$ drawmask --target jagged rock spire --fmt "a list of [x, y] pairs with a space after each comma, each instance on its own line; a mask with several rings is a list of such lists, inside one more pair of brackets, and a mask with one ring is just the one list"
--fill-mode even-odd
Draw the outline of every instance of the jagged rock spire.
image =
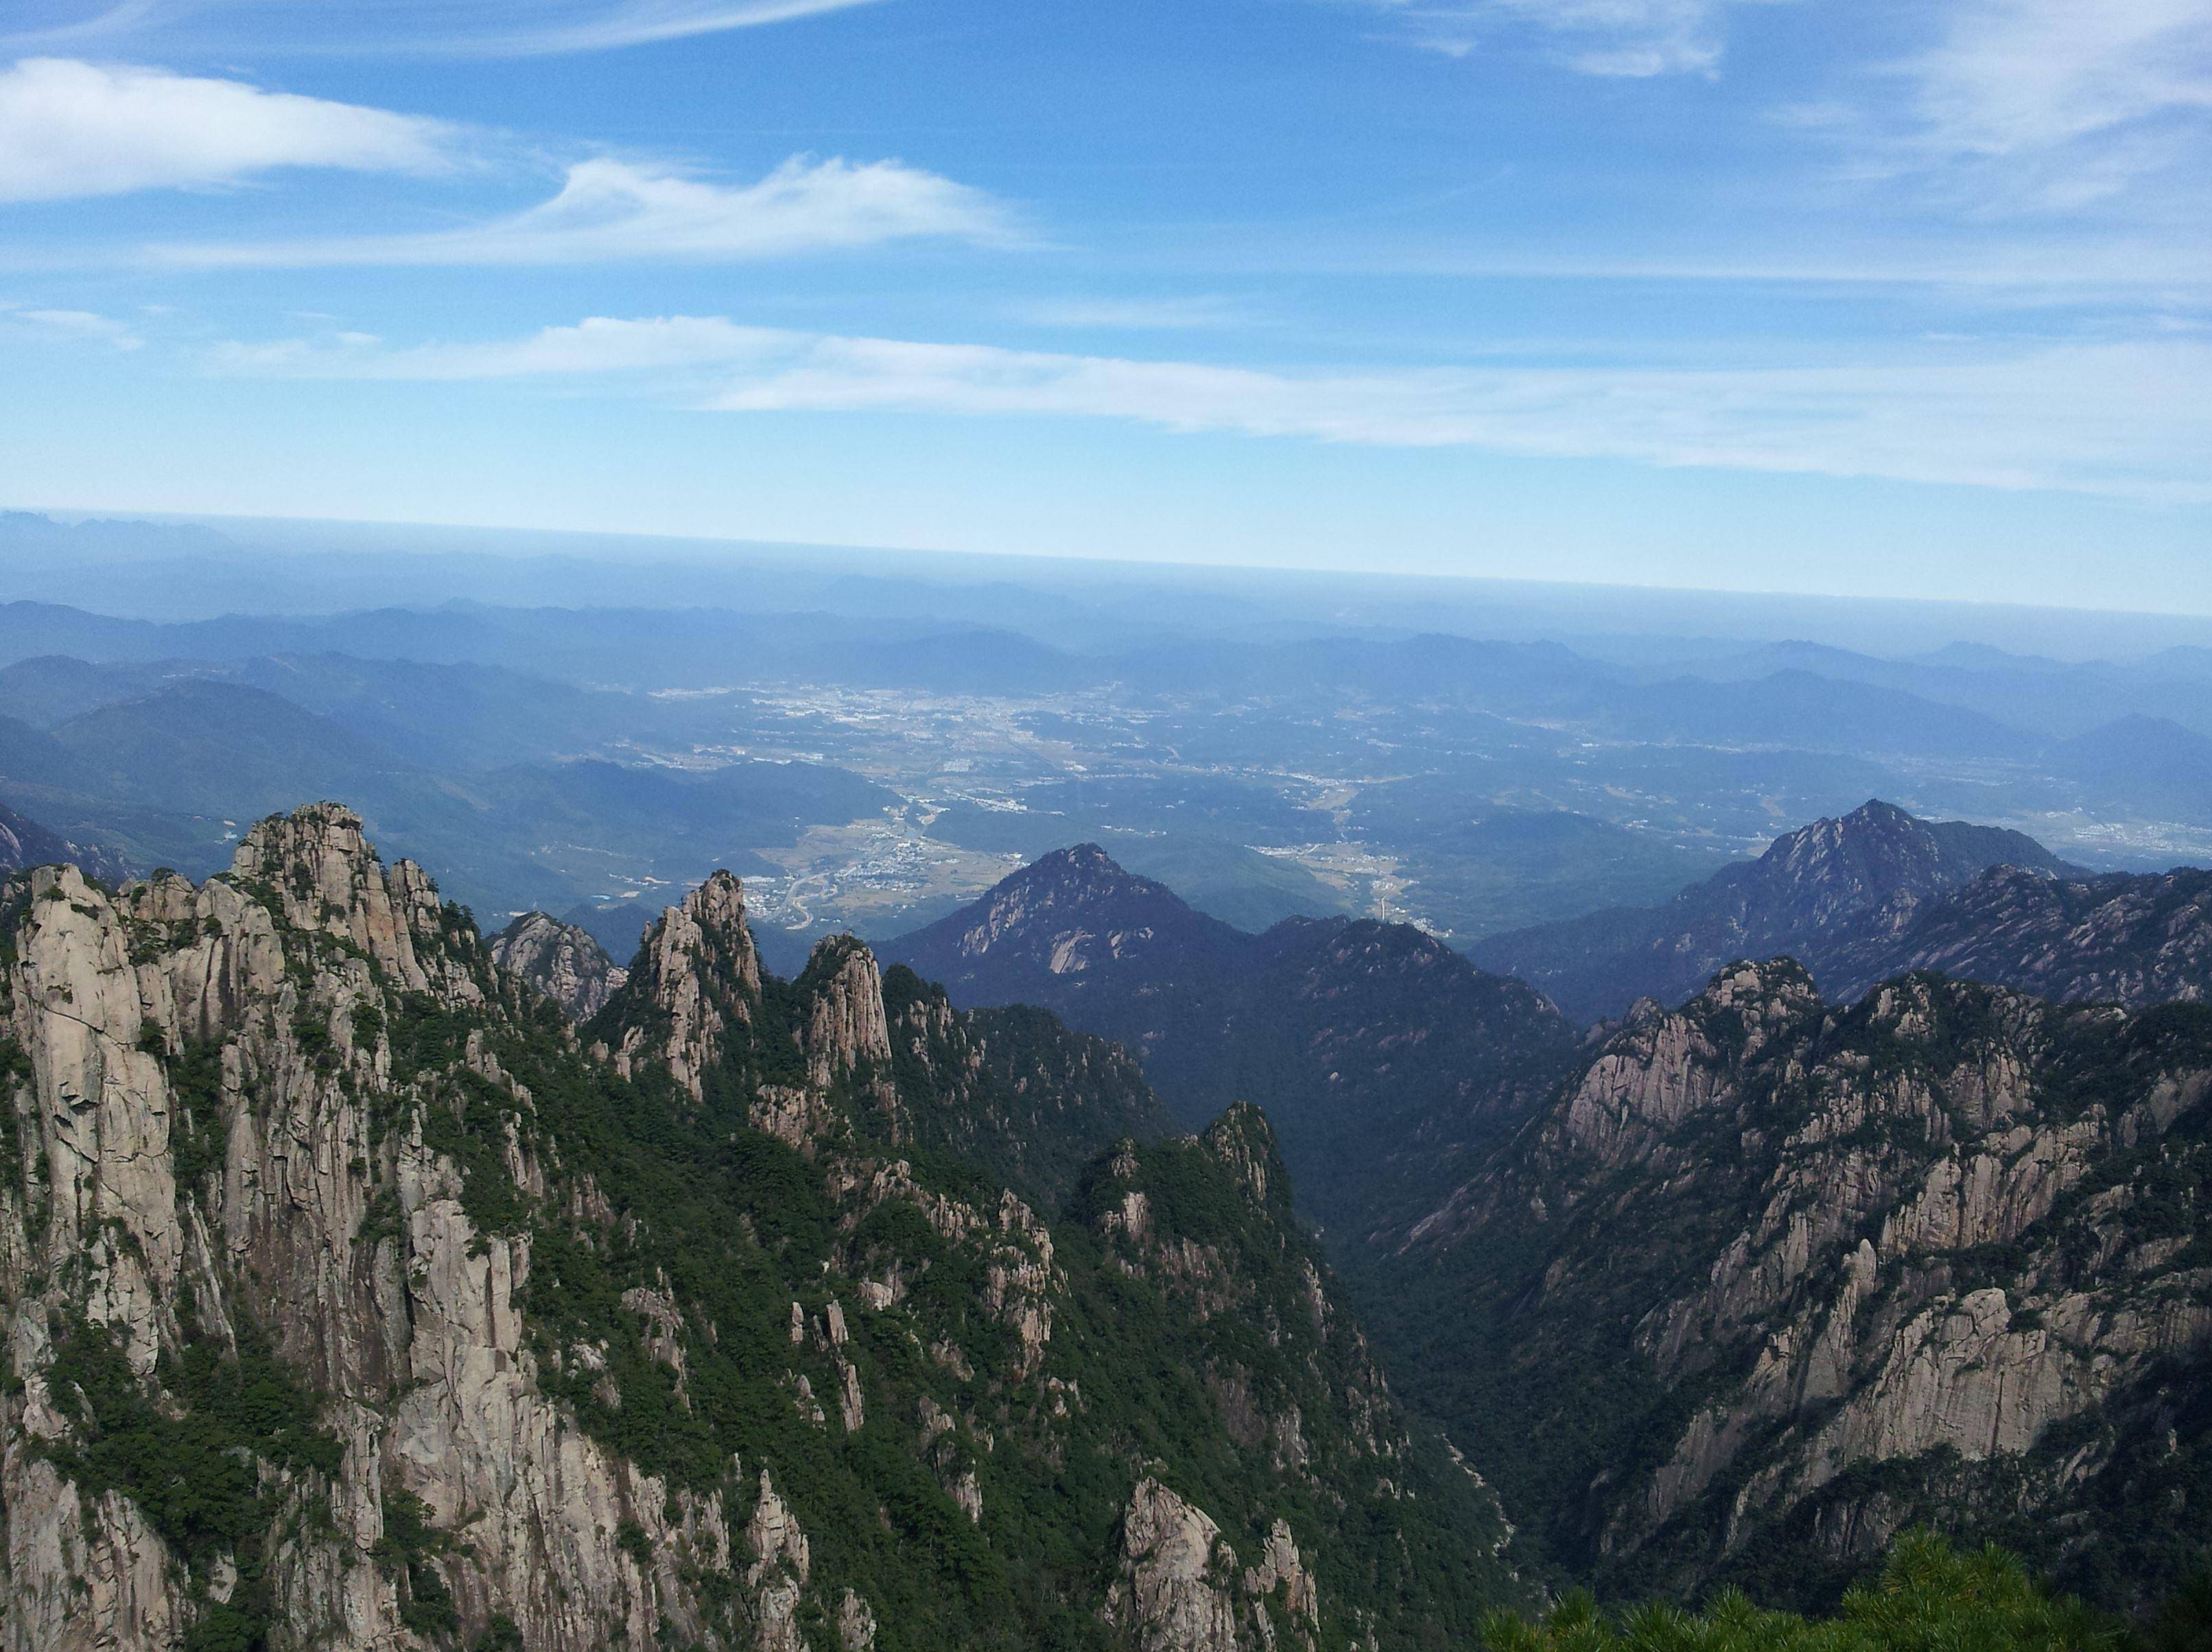
[[445, 990], [467, 1000], [479, 996], [465, 970], [455, 971], [426, 953], [422, 944], [441, 933], [443, 908], [434, 885], [419, 865], [403, 859], [386, 871], [365, 836], [362, 817], [342, 804], [320, 801], [257, 823], [235, 850], [230, 877], [273, 896], [283, 920], [296, 929], [337, 935], [351, 942], [406, 989]]
[[1247, 1100], [1232, 1103], [1202, 1134], [1200, 1141], [1207, 1152], [1229, 1169], [1255, 1203], [1265, 1210], [1286, 1199], [1288, 1179], [1275, 1134], [1262, 1109]]
[[752, 1025], [761, 997], [761, 969], [757, 949], [747, 926], [741, 881], [726, 870], [718, 870], [647, 930], [635, 973], [611, 1007], [647, 1013], [630, 1016], [615, 1056], [621, 1070], [630, 1072], [641, 1060], [665, 1060], [677, 1082], [696, 1100], [704, 1098], [704, 1078], [730, 1048], [732, 1028]]
[[801, 989], [812, 988], [811, 1008], [805, 1035], [809, 1081], [824, 1088], [864, 1064], [880, 1069], [892, 1059], [889, 1028], [878, 963], [870, 949], [849, 934], [828, 938], [817, 944], [800, 979]]

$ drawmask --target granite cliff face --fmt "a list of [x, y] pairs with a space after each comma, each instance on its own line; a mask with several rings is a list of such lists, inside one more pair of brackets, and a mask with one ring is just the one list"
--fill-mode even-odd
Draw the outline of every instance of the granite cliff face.
[[1194, 1128], [1239, 1099], [1264, 1100], [1308, 1207], [1328, 1224], [1365, 1226], [1376, 1212], [1443, 1193], [1476, 1153], [1522, 1120], [1573, 1056], [1573, 1029], [1549, 1002], [1521, 983], [1484, 974], [1437, 939], [1411, 926], [1346, 919], [1290, 919], [1259, 936], [1247, 935], [1193, 910], [1162, 885], [1126, 872], [1093, 845], [1048, 854], [959, 912], [886, 948], [924, 975], [944, 980], [958, 1004], [1036, 1004], [1139, 1054], [1148, 1078], [1178, 1117]]
[[628, 970], [614, 962], [590, 932], [538, 911], [519, 915], [488, 943], [492, 959], [501, 969], [537, 987], [579, 1021], [594, 1016], [628, 979]]
[[2014, 865], [1992, 868], [1957, 893], [1928, 907], [1903, 932], [1850, 950], [1837, 961], [1838, 996], [1848, 1001], [1888, 975], [1924, 969], [2011, 987], [2062, 1002], [2114, 1002], [2130, 1008], [2212, 999], [2212, 872], [2185, 868], [2161, 874], [2119, 874], [2092, 878], [2059, 877]]
[[1926, 822], [1876, 799], [1845, 815], [1817, 822], [1778, 839], [1759, 859], [1729, 866], [1662, 907], [1607, 911], [1485, 939], [1470, 950], [1479, 964], [1529, 982], [1547, 993], [1570, 1015], [1586, 1022], [1620, 1015], [1639, 997], [1674, 1005], [1699, 989], [1714, 971], [1735, 959], [1790, 956], [1802, 963], [1832, 992], [1847, 955], [1880, 946], [1904, 932], [1931, 905], [1996, 865], [2054, 872], [2072, 870], [2022, 834], [1960, 822]]
[[2089, 1591], [2120, 1600], [2179, 1573], [2212, 1529], [2212, 1504], [2196, 1490], [2212, 1458], [2212, 1010], [2059, 1007], [2002, 989], [1916, 975], [1882, 983], [1850, 1010], [1825, 1005], [1802, 969], [1784, 962], [1731, 966], [1676, 1012], [1646, 1005], [1607, 1042], [1513, 1145], [1401, 1238], [1407, 1316], [1439, 1318], [1463, 1364], [1425, 1361], [1417, 1385], [1501, 1483], [1510, 1515], [1538, 1523], [1558, 1556], [1619, 1589], [1688, 1589], [1727, 1577], [1804, 1598], [1835, 1583], [1915, 1518], [2002, 1538]]
[[[1421, 1622], [1464, 1623], [1512, 1588], [1486, 1492], [1407, 1429], [1304, 1242], [1282, 1218], [1283, 1177], [1260, 1117], [1209, 1143], [1127, 1140], [1158, 1115], [1123, 1057], [1042, 1017], [974, 1023], [903, 971], [885, 986], [865, 948], [827, 942], [796, 982], [760, 971], [735, 879], [719, 876], [662, 918], [629, 979], [580, 1036], [545, 994], [508, 974], [417, 867], [379, 865], [350, 812], [325, 804], [255, 827], [228, 873], [198, 887], [173, 876], [106, 894], [67, 867], [11, 881], [0, 926], [0, 1292], [9, 1380], [0, 1391], [0, 1499], [8, 1512], [0, 1643], [13, 1648], [802, 1646], [975, 1645], [1412, 1644]], [[1226, 1632], [1188, 1596], [1176, 1532], [1197, 1521], [1237, 1559]], [[1447, 1546], [1442, 1580], [1401, 1588], [1392, 1569]], [[1142, 1238], [1108, 1219], [1144, 1212]]]
[[[7, 1644], [21, 1647], [229, 1645], [264, 1634], [294, 1644], [406, 1644], [410, 1631], [512, 1621], [530, 1645], [581, 1647], [650, 1636], [661, 1619], [698, 1631], [708, 1608], [677, 1572], [694, 1558], [727, 1564], [731, 1540], [720, 1506], [647, 1475], [577, 1430], [539, 1388], [519, 1309], [532, 1259], [526, 1230], [495, 1231], [471, 1212], [471, 1170], [449, 1151], [454, 1106], [518, 1118], [529, 1095], [493, 1053], [506, 987], [462, 919], [409, 863], [379, 867], [349, 813], [325, 805], [254, 829], [227, 876], [196, 888], [174, 876], [103, 896], [72, 868], [41, 869], [12, 887], [5, 968], [10, 1174], [0, 1200], [10, 1370], [0, 1485], [9, 1513]], [[497, 1171], [520, 1189], [545, 1185], [535, 1145], [510, 1130]], [[443, 1060], [426, 1065], [402, 1027], [471, 1024]], [[642, 1560], [611, 1540], [626, 1521], [647, 1535]]]

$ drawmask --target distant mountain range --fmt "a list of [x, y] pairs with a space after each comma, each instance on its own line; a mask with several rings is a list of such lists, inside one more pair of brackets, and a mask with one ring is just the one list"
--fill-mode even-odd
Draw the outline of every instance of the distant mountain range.
[[2023, 834], [1959, 822], [1930, 823], [1875, 799], [1838, 818], [1820, 820], [1778, 839], [1759, 859], [1731, 865], [1659, 908], [1611, 909], [1487, 938], [1468, 949], [1479, 965], [1536, 985], [1571, 1017], [1584, 1023], [1624, 1013], [1640, 997], [1672, 1005], [1699, 989], [1718, 968], [1734, 960], [1790, 955], [1825, 983], [1850, 958], [1860, 966], [1913, 924], [1932, 902], [1963, 887], [1990, 865], [2010, 865], [2049, 873], [2075, 871]]
[[490, 668], [398, 665], [320, 657], [258, 659], [222, 674], [175, 661], [109, 667], [47, 655], [0, 671], [0, 784], [74, 840], [106, 839], [130, 860], [203, 873], [227, 859], [231, 842], [258, 817], [319, 799], [350, 797], [389, 841], [447, 867], [455, 893], [492, 914], [545, 904], [550, 896], [580, 894], [562, 859], [586, 862], [619, 844], [641, 865], [665, 856], [663, 876], [692, 879], [719, 861], [750, 874], [770, 869], [752, 850], [793, 843], [810, 824], [845, 823], [898, 801], [895, 794], [832, 764], [732, 760], [705, 770], [616, 762], [588, 753], [618, 747], [636, 698], [577, 689]]
[[1289, 920], [1255, 936], [1199, 913], [1163, 885], [1126, 872], [1095, 844], [1048, 853], [950, 917], [882, 946], [882, 955], [944, 984], [957, 1005], [1032, 1003], [1138, 1053], [1160, 1097], [1187, 1125], [1202, 1122], [1237, 1099], [1265, 1105], [1310, 1209], [1328, 1222], [1365, 1212], [1364, 1187], [1383, 1177], [1412, 1187], [1439, 1184], [1466, 1156], [1508, 1133], [1533, 1108], [1574, 1048], [1574, 1029], [1536, 991], [1479, 969], [1443, 944], [1409, 926], [1344, 918]]
[[74, 864], [88, 876], [112, 883], [128, 876], [131, 869], [125, 860], [112, 850], [97, 844], [72, 842], [13, 810], [0, 804], [0, 875], [41, 865]]

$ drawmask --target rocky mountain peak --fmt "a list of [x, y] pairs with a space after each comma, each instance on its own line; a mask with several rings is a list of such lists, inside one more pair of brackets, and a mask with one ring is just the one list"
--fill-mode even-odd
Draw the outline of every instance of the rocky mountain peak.
[[812, 1000], [803, 1036], [810, 1082], [823, 1088], [864, 1066], [872, 1070], [888, 1066], [892, 1055], [881, 976], [873, 953], [854, 937], [845, 935], [827, 938], [817, 944], [798, 985]]
[[1926, 895], [1959, 887], [1990, 865], [2008, 864], [2057, 871], [2063, 864], [2035, 840], [2016, 832], [1961, 822], [1926, 821], [1877, 798], [1842, 817], [1821, 819], [1777, 840], [1759, 862], [1793, 883], [1818, 889], [1832, 905], [1878, 902], [1904, 892]]
[[1161, 887], [1155, 881], [1129, 871], [1115, 859], [1111, 853], [1097, 842], [1085, 841], [1043, 853], [1013, 876], [1024, 883], [1038, 885], [1081, 886], [1093, 890], [1123, 886]]
[[963, 911], [888, 944], [886, 954], [944, 987], [960, 1006], [1028, 1005], [1051, 1010], [1077, 1029], [1119, 1042], [1139, 1057], [1163, 1101], [1194, 1132], [1255, 1090], [1251, 1075], [1267, 1075], [1260, 1096], [1312, 1216], [1332, 1224], [1346, 1214], [1351, 1190], [1366, 1177], [1415, 1175], [1440, 1193], [1451, 1185], [1445, 1165], [1526, 1118], [1569, 1062], [1576, 1040], [1566, 1017], [1531, 986], [1488, 973], [1415, 927], [1345, 917], [1288, 919], [1251, 935], [1194, 909], [1165, 887], [1125, 873], [1094, 846], [1076, 846], [1013, 875]]
[[619, 1070], [629, 1072], [641, 1059], [664, 1060], [678, 1084], [697, 1100], [703, 1099], [705, 1078], [730, 1047], [733, 1028], [751, 1026], [762, 996], [762, 972], [757, 951], [747, 925], [742, 885], [733, 873], [719, 869], [647, 930], [635, 968], [623, 988], [611, 996], [604, 1014], [615, 1014], [623, 1025], [615, 1056]]
[[1200, 1137], [1200, 1144], [1210, 1155], [1225, 1167], [1255, 1204], [1263, 1209], [1286, 1208], [1286, 1192], [1289, 1181], [1275, 1134], [1262, 1108], [1247, 1100], [1232, 1103]]
[[1944, 858], [1941, 843], [1929, 826], [1901, 809], [1876, 799], [1844, 816], [1818, 820], [1776, 841], [1760, 859], [1761, 882], [1790, 890], [1810, 904], [1811, 914], [1822, 919], [1881, 902], [1903, 891], [1922, 892], [1942, 884]]
[[[1156, 959], [1167, 970], [1183, 966], [1193, 955], [1206, 957], [1234, 951], [1248, 941], [1239, 932], [1198, 912], [1160, 884], [1126, 872], [1095, 843], [1052, 852], [1007, 878], [969, 906], [899, 941], [899, 957], [951, 987], [957, 1001], [978, 1001], [967, 987], [996, 982], [1014, 973], [1058, 979], [1079, 991], [1108, 973], [1123, 976]], [[1008, 993], [988, 988], [984, 1001], [1053, 1001], [1034, 991]]]
[[629, 971], [616, 963], [587, 931], [535, 910], [518, 916], [489, 943], [495, 963], [554, 999], [576, 1020], [586, 1020], [596, 1014], [627, 981]]
[[465, 961], [453, 957], [444, 906], [427, 872], [404, 859], [386, 869], [367, 838], [360, 815], [341, 804], [319, 801], [261, 821], [250, 829], [234, 853], [228, 877], [258, 896], [292, 929], [338, 938], [363, 953], [396, 981], [411, 990], [442, 990], [467, 999], [479, 995]]
[[2070, 870], [2036, 841], [2015, 831], [1961, 822], [1925, 821], [1885, 800], [1872, 799], [1846, 815], [1816, 821], [1777, 839], [1758, 859], [1731, 865], [1659, 908], [1607, 911], [1485, 940], [1471, 950], [1478, 963], [1538, 985], [1570, 1013], [1589, 1021], [1619, 1013], [1640, 995], [1678, 1003], [1730, 959], [1789, 955], [1802, 961], [1825, 981], [1849, 967], [1844, 959], [1905, 932], [1924, 912], [1993, 865], [2009, 865], [2056, 872]]
[[[1553, 1153], [1573, 1149], [1612, 1166], [1648, 1162], [1675, 1151], [1671, 1140], [1688, 1127], [1702, 1127], [1704, 1114], [1731, 1091], [1739, 1074], [1773, 1043], [1816, 1024], [1827, 1011], [1808, 973], [1787, 958], [1734, 963], [1717, 975], [1704, 991], [1672, 1012], [1650, 1008], [1625, 1023], [1599, 1046], [1539, 1136]], [[1429, 1237], [1452, 1227], [1449, 1211], [1442, 1222], [1431, 1217]]]

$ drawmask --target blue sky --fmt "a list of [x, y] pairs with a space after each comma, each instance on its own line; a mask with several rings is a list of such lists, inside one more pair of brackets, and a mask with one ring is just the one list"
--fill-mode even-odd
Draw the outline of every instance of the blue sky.
[[2212, 0], [1202, 0], [1025, 6], [957, 0], [27, 0], [0, 30], [0, 502], [51, 507], [483, 523], [838, 543], [2212, 610]]

